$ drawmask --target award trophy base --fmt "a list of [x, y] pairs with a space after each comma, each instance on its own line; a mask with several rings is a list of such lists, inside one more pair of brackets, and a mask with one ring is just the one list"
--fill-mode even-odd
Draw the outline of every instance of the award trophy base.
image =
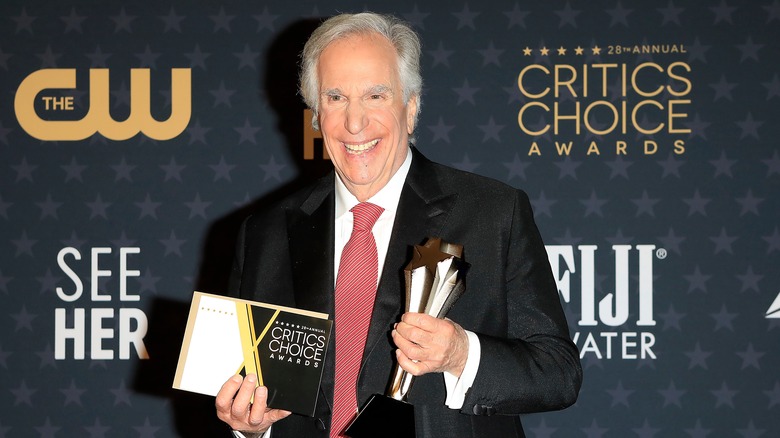
[[346, 429], [345, 435], [352, 438], [416, 438], [415, 430], [414, 409], [412, 404], [379, 394], [373, 394], [364, 407]]

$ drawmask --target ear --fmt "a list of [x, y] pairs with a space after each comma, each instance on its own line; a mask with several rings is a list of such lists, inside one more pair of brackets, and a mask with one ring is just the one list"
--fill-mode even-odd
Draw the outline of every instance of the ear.
[[414, 132], [416, 119], [418, 108], [418, 95], [412, 95], [406, 105], [407, 119], [407, 132], [410, 136]]
[[319, 112], [317, 111], [309, 109], [312, 113], [311, 126], [314, 131], [320, 131], [320, 129]]

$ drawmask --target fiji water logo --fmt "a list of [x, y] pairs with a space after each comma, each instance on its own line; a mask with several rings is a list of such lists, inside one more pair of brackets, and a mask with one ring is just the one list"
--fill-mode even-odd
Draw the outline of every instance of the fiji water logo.
[[[563, 301], [575, 306], [578, 294], [580, 315], [576, 325], [584, 329], [575, 332], [572, 339], [580, 350], [580, 358], [590, 354], [599, 359], [656, 359], [653, 349], [657, 341], [651, 329], [657, 324], [654, 318], [654, 294], [653, 273], [655, 260], [664, 260], [667, 256], [666, 250], [652, 245], [611, 245], [612, 254], [605, 266], [596, 267], [596, 261], [605, 259], [597, 257], [598, 245], [548, 245], [546, 248], [559, 293]], [[614, 272], [615, 284], [614, 291], [596, 291], [597, 273], [607, 273], [611, 268]], [[638, 288], [632, 291], [630, 284], [632, 275], [638, 278]], [[578, 276], [579, 289], [575, 288]]]

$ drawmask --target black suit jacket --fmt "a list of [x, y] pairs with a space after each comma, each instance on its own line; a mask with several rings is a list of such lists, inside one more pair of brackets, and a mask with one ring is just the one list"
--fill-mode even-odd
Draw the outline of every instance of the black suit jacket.
[[[394, 364], [394, 346], [388, 333], [403, 312], [405, 295], [403, 269], [410, 260], [413, 246], [433, 237], [464, 245], [464, 258], [470, 265], [466, 278], [466, 291], [447, 316], [480, 337], [481, 359], [476, 378], [460, 411], [445, 407], [446, 390], [440, 373], [417, 377], [407, 399], [414, 405], [418, 438], [523, 437], [519, 414], [564, 408], [576, 400], [582, 376], [577, 349], [572, 343], [541, 238], [536, 227], [528, 198], [523, 192], [496, 181], [433, 163], [413, 148], [413, 161], [402, 192], [383, 271], [380, 279], [358, 382], [358, 403], [363, 403], [374, 393], [385, 393]], [[304, 190], [249, 218], [241, 230], [231, 282], [231, 293], [244, 298], [334, 314], [334, 172]], [[333, 341], [328, 351], [315, 418], [294, 415], [274, 424], [273, 438], [326, 437], [329, 426], [334, 380]]]

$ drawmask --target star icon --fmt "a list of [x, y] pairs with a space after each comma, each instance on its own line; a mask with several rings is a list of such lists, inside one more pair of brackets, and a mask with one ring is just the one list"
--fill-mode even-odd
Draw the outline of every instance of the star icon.
[[557, 27], [562, 28], [567, 25], [571, 25], [575, 29], [578, 27], [576, 23], [576, 18], [581, 12], [580, 10], [576, 10], [572, 9], [570, 3], [567, 1], [563, 9], [559, 10], [555, 10], [554, 12], [560, 19], [559, 26]]
[[455, 125], [447, 125], [443, 120], [442, 116], [439, 116], [438, 121], [436, 125], [433, 125], [426, 127], [433, 133], [433, 137], [430, 143], [434, 143], [440, 140], [446, 143], [450, 143], [449, 132], [454, 129]]
[[27, 31], [31, 35], [33, 35], [32, 24], [37, 18], [36, 16], [29, 16], [26, 12], [26, 8], [23, 7], [20, 15], [12, 17], [11, 16], [12, 20], [16, 22], [16, 28], [15, 32], [17, 34], [23, 30]]
[[213, 33], [217, 33], [219, 30], [223, 30], [229, 33], [231, 32], [230, 23], [235, 17], [234, 15], [228, 15], [225, 13], [224, 6], [220, 6], [219, 13], [216, 15], [212, 15], [208, 17], [215, 23]]
[[163, 21], [165, 25], [163, 33], [167, 33], [169, 31], [174, 31], [182, 34], [180, 23], [184, 20], [184, 16], [177, 15], [173, 6], [171, 6], [168, 15], [162, 16], [158, 16], [159, 19]]
[[459, 30], [464, 27], [468, 27], [472, 29], [472, 30], [476, 29], [474, 23], [474, 19], [481, 13], [470, 11], [467, 3], [465, 3], [462, 11], [451, 13], [458, 19], [457, 30]]
[[526, 28], [525, 19], [531, 12], [520, 10], [519, 6], [516, 2], [513, 8], [511, 11], [507, 11], [503, 13], [509, 20], [508, 28], [510, 29], [514, 26], [517, 25], [524, 29]]
[[433, 63], [432, 67], [436, 67], [437, 65], [441, 64], [449, 68], [450, 66], [449, 61], [449, 57], [455, 52], [452, 50], [448, 50], [444, 48], [442, 41], [440, 41], [436, 49], [429, 51], [430, 54], [433, 58]]
[[90, 219], [94, 219], [96, 217], [102, 217], [103, 219], [107, 219], [107, 208], [112, 204], [103, 201], [101, 195], [97, 194], [95, 201], [86, 203], [87, 206], [90, 210]]
[[263, 181], [272, 180], [281, 182], [282, 180], [281, 172], [288, 166], [276, 162], [275, 157], [271, 155], [267, 163], [258, 165], [264, 172], [264, 177]]
[[114, 16], [110, 17], [115, 24], [115, 29], [114, 33], [118, 33], [121, 31], [125, 31], [132, 34], [131, 23], [138, 17], [134, 16], [127, 15], [123, 6], [120, 10], [119, 15]]
[[64, 32], [66, 34], [72, 31], [79, 33], [83, 33], [81, 25], [86, 18], [85, 16], [79, 16], [76, 12], [74, 7], [72, 7], [69, 15], [61, 17], [60, 18], [66, 25]]
[[220, 156], [220, 161], [215, 165], [208, 165], [215, 173], [214, 182], [224, 179], [231, 183], [231, 178], [230, 173], [237, 165], [228, 165], [225, 161], [224, 156]]
[[267, 6], [265, 6], [261, 15], [253, 15], [253, 17], [258, 23], [257, 32], [260, 32], [262, 30], [268, 30], [272, 32], [276, 31], [273, 22], [280, 16], [274, 15], [269, 13]]
[[234, 127], [234, 129], [240, 136], [238, 143], [239, 144], [246, 142], [257, 145], [256, 138], [256, 134], [263, 128], [251, 125], [248, 117], [246, 117], [243, 127]]

